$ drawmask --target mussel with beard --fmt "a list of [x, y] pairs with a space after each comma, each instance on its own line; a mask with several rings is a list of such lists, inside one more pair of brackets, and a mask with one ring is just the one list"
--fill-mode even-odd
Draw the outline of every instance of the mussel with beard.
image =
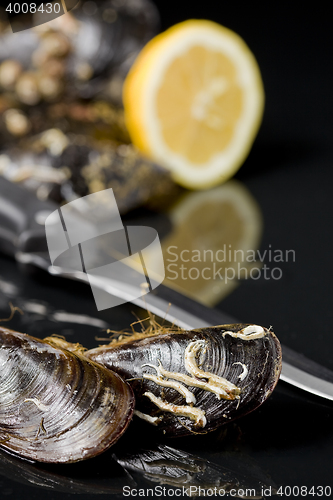
[[257, 325], [235, 324], [185, 331], [176, 331], [150, 335], [141, 334], [91, 350], [85, 353], [87, 357], [118, 373], [131, 384], [137, 400], [136, 411], [137, 415], [160, 428], [168, 436], [178, 436], [194, 433], [205, 433], [246, 414], [260, 406], [271, 394], [278, 381], [281, 369], [281, 348], [278, 340], [272, 331]]

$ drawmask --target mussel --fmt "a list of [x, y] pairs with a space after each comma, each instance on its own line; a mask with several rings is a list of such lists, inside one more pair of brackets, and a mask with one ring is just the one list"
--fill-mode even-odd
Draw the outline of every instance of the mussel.
[[96, 456], [108, 448], [123, 434], [132, 418], [134, 406], [134, 399], [131, 389], [118, 375], [81, 356], [51, 345], [36, 338], [0, 327], [0, 447], [22, 457], [38, 461], [64, 463], [74, 462]]
[[113, 189], [120, 212], [124, 214], [137, 207], [147, 205], [158, 207], [169, 204], [180, 192], [180, 188], [176, 186], [167, 170], [155, 163], [146, 159], [130, 144], [121, 144], [111, 141], [107, 143], [95, 139], [90, 135], [85, 135], [83, 142], [81, 134], [65, 134], [59, 129], [49, 129], [42, 133], [25, 140], [21, 140], [18, 145], [4, 150], [0, 156], [0, 175], [36, 193], [37, 197], [44, 199], [50, 199], [59, 203], [109, 188]]
[[[119, 100], [121, 95], [121, 86], [124, 78], [135, 57], [141, 49], [157, 32], [159, 21], [158, 11], [150, 0], [106, 0], [95, 2], [91, 0], [82, 0], [78, 8], [52, 21], [44, 19], [43, 28], [19, 30], [17, 24], [23, 25], [30, 16], [17, 17], [11, 21], [11, 29], [6, 22], [0, 32], [0, 89], [16, 98], [20, 106], [36, 106], [42, 101], [48, 102], [70, 98], [74, 95], [87, 99], [103, 92], [107, 98]], [[33, 17], [33, 25], [40, 25], [42, 14], [37, 12]]]
[[234, 324], [187, 331], [176, 331], [150, 335], [135, 334], [135, 338], [124, 339], [86, 352], [85, 356], [103, 365], [119, 374], [131, 384], [136, 397], [136, 414], [145, 420], [156, 425], [168, 436], [180, 436], [192, 433], [205, 433], [248, 413], [258, 407], [269, 397], [277, 383], [281, 369], [281, 348], [278, 340], [271, 330], [256, 325]]

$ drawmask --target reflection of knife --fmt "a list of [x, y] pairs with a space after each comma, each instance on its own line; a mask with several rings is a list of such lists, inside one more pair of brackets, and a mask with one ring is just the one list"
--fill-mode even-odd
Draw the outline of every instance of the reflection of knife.
[[[32, 264], [42, 268], [51, 273], [87, 282], [87, 275], [81, 271], [66, 273], [65, 269], [59, 267], [55, 268], [51, 266], [45, 236], [44, 223], [46, 216], [59, 207], [52, 203], [37, 200], [33, 194], [0, 177], [0, 250], [10, 255], [15, 256], [18, 261], [25, 264]], [[160, 285], [155, 291], [137, 299], [129, 299], [140, 306], [163, 318], [184, 328], [193, 328], [238, 322], [229, 316], [217, 311], [206, 307], [164, 286]], [[322, 397], [333, 400], [333, 372], [306, 358], [288, 348], [283, 346], [283, 365], [281, 379], [295, 386]], [[119, 283], [111, 279], [100, 278], [97, 284], [100, 288], [125, 299], [132, 297], [131, 290], [126, 291], [123, 284], [120, 291]]]

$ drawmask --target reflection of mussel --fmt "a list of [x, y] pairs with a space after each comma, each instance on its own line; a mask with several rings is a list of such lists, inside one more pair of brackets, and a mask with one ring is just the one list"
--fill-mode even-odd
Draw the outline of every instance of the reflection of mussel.
[[[114, 459], [110, 453], [90, 460], [68, 465], [60, 465], [36, 463], [32, 463], [4, 452], [0, 450], [0, 475], [12, 481], [25, 485], [25, 491], [29, 494], [28, 488], [38, 488], [70, 494], [88, 494], [92, 495], [105, 494], [114, 494], [121, 493], [125, 484], [135, 488], [136, 483], [124, 469]], [[5, 487], [4, 482], [1, 487]]]
[[0, 446], [6, 450], [32, 460], [61, 463], [74, 462], [96, 456], [112, 445], [125, 431], [132, 417], [134, 401], [132, 392], [119, 376], [91, 362], [83, 357], [60, 349], [27, 335], [0, 328]]
[[186, 451], [174, 448], [163, 444], [137, 446], [133, 444], [133, 435], [127, 445], [116, 446], [115, 451], [111, 456], [110, 452], [91, 461], [68, 465], [55, 465], [31, 463], [0, 451], [0, 474], [11, 480], [25, 485], [31, 488], [36, 487], [56, 491], [76, 494], [80, 493], [91, 494], [110, 494], [123, 493], [142, 486], [165, 485], [186, 491], [186, 496], [199, 496], [208, 490], [215, 489], [222, 494], [222, 489], [226, 494], [232, 490], [240, 495], [243, 490], [247, 492], [247, 498], [256, 495], [258, 499], [263, 488], [273, 485], [270, 479], [264, 472], [250, 464], [242, 457], [237, 455], [237, 466], [230, 464], [230, 454], [221, 454], [218, 463], [214, 463]]
[[228, 483], [233, 483], [236, 479], [229, 474], [205, 460], [195, 456], [187, 452], [167, 446], [163, 444], [156, 445], [145, 449], [129, 449], [124, 452], [116, 452], [115, 456], [118, 462], [126, 469], [143, 474], [144, 478], [157, 483], [175, 486], [184, 486], [188, 487], [198, 485], [202, 487], [216, 486], [220, 487]]
[[263, 403], [272, 392], [278, 380], [281, 368], [281, 350], [278, 340], [271, 331], [255, 325], [225, 325], [189, 331], [170, 332], [149, 336], [138, 334], [131, 338], [112, 343], [108, 346], [103, 346], [84, 353], [88, 358], [98, 362], [120, 374], [124, 379], [129, 381], [136, 395], [138, 416], [157, 426], [171, 437], [193, 433], [205, 433], [248, 413]]
[[183, 450], [178, 449], [162, 444], [136, 449], [130, 448], [124, 451], [116, 451], [115, 456], [117, 462], [136, 476], [140, 475], [150, 483], [171, 486], [180, 490], [187, 496], [212, 496], [212, 491], [217, 496], [228, 496], [231, 491], [231, 496], [243, 498], [262, 498], [262, 489], [270, 486], [274, 488], [271, 480], [263, 471], [250, 465], [239, 456], [237, 458], [237, 467], [233, 468], [229, 463], [230, 456], [222, 453], [220, 458], [221, 464], [216, 464]]

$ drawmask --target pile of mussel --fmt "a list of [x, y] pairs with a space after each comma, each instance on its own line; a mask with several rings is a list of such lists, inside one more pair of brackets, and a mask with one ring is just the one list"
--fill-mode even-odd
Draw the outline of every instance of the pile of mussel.
[[4, 150], [0, 156], [0, 175], [34, 192], [40, 200], [50, 199], [58, 203], [71, 201], [79, 196], [83, 196], [112, 187], [121, 215], [143, 205], [160, 208], [168, 204], [179, 194], [180, 190], [171, 179], [170, 174], [165, 169], [141, 156], [131, 144], [117, 143], [109, 141], [103, 142], [88, 135], [76, 134], [64, 134], [60, 129], [52, 128], [30, 138], [22, 139], [19, 144]]
[[37, 28], [21, 30], [13, 36], [13, 24], [22, 24], [21, 29], [27, 16], [15, 17], [11, 27], [5, 18], [6, 14], [0, 7], [0, 86], [3, 99], [22, 107], [22, 111], [28, 114], [32, 106], [42, 103], [51, 103], [78, 98], [87, 99], [101, 94], [107, 100], [119, 101], [121, 97], [121, 87], [122, 81], [138, 52], [157, 31], [159, 23], [159, 17], [155, 5], [149, 0], [81, 0], [74, 9], [62, 16], [38, 26], [38, 10], [35, 15]]
[[281, 369], [281, 348], [278, 340], [272, 331], [257, 325], [235, 324], [187, 331], [170, 329], [119, 337], [109, 344], [87, 351], [80, 346], [52, 336], [42, 340], [0, 327], [0, 447], [22, 457], [41, 462], [70, 463], [96, 456], [111, 446], [125, 431], [134, 415], [159, 429], [169, 437], [206, 433], [254, 410], [269, 397], [277, 383]]
[[172, 180], [168, 171], [140, 156], [132, 145], [125, 125], [121, 94], [124, 79], [133, 61], [140, 50], [158, 31], [159, 17], [155, 5], [149, 0], [104, 0], [100, 2], [84, 0], [77, 7], [66, 14], [34, 29], [23, 30], [13, 34], [9, 23], [1, 20], [0, 11], [0, 175], [35, 192], [38, 198], [51, 200], [61, 203], [104, 189], [113, 188], [121, 214], [143, 205], [150, 204], [155, 208], [164, 207], [164, 202], [179, 191]]
[[[124, 434], [134, 415], [171, 437], [207, 433], [254, 410], [268, 398], [277, 383], [281, 368], [281, 351], [279, 343], [272, 331], [256, 325], [236, 324], [187, 331], [167, 329], [125, 337], [88, 351], [54, 337], [43, 340], [0, 327], [0, 449], [30, 460], [52, 463], [70, 463], [94, 457], [110, 447]], [[138, 51], [157, 31], [158, 18], [154, 4], [147, 0], [82, 0], [79, 8], [46, 25], [44, 30], [19, 31], [13, 40], [9, 25], [0, 18], [0, 174], [34, 191], [40, 199], [52, 199], [60, 203], [107, 188], [113, 188], [119, 209], [122, 214], [155, 199], [169, 198], [179, 190], [164, 169], [141, 157], [131, 144], [126, 130], [121, 102], [121, 89], [124, 78]]]

